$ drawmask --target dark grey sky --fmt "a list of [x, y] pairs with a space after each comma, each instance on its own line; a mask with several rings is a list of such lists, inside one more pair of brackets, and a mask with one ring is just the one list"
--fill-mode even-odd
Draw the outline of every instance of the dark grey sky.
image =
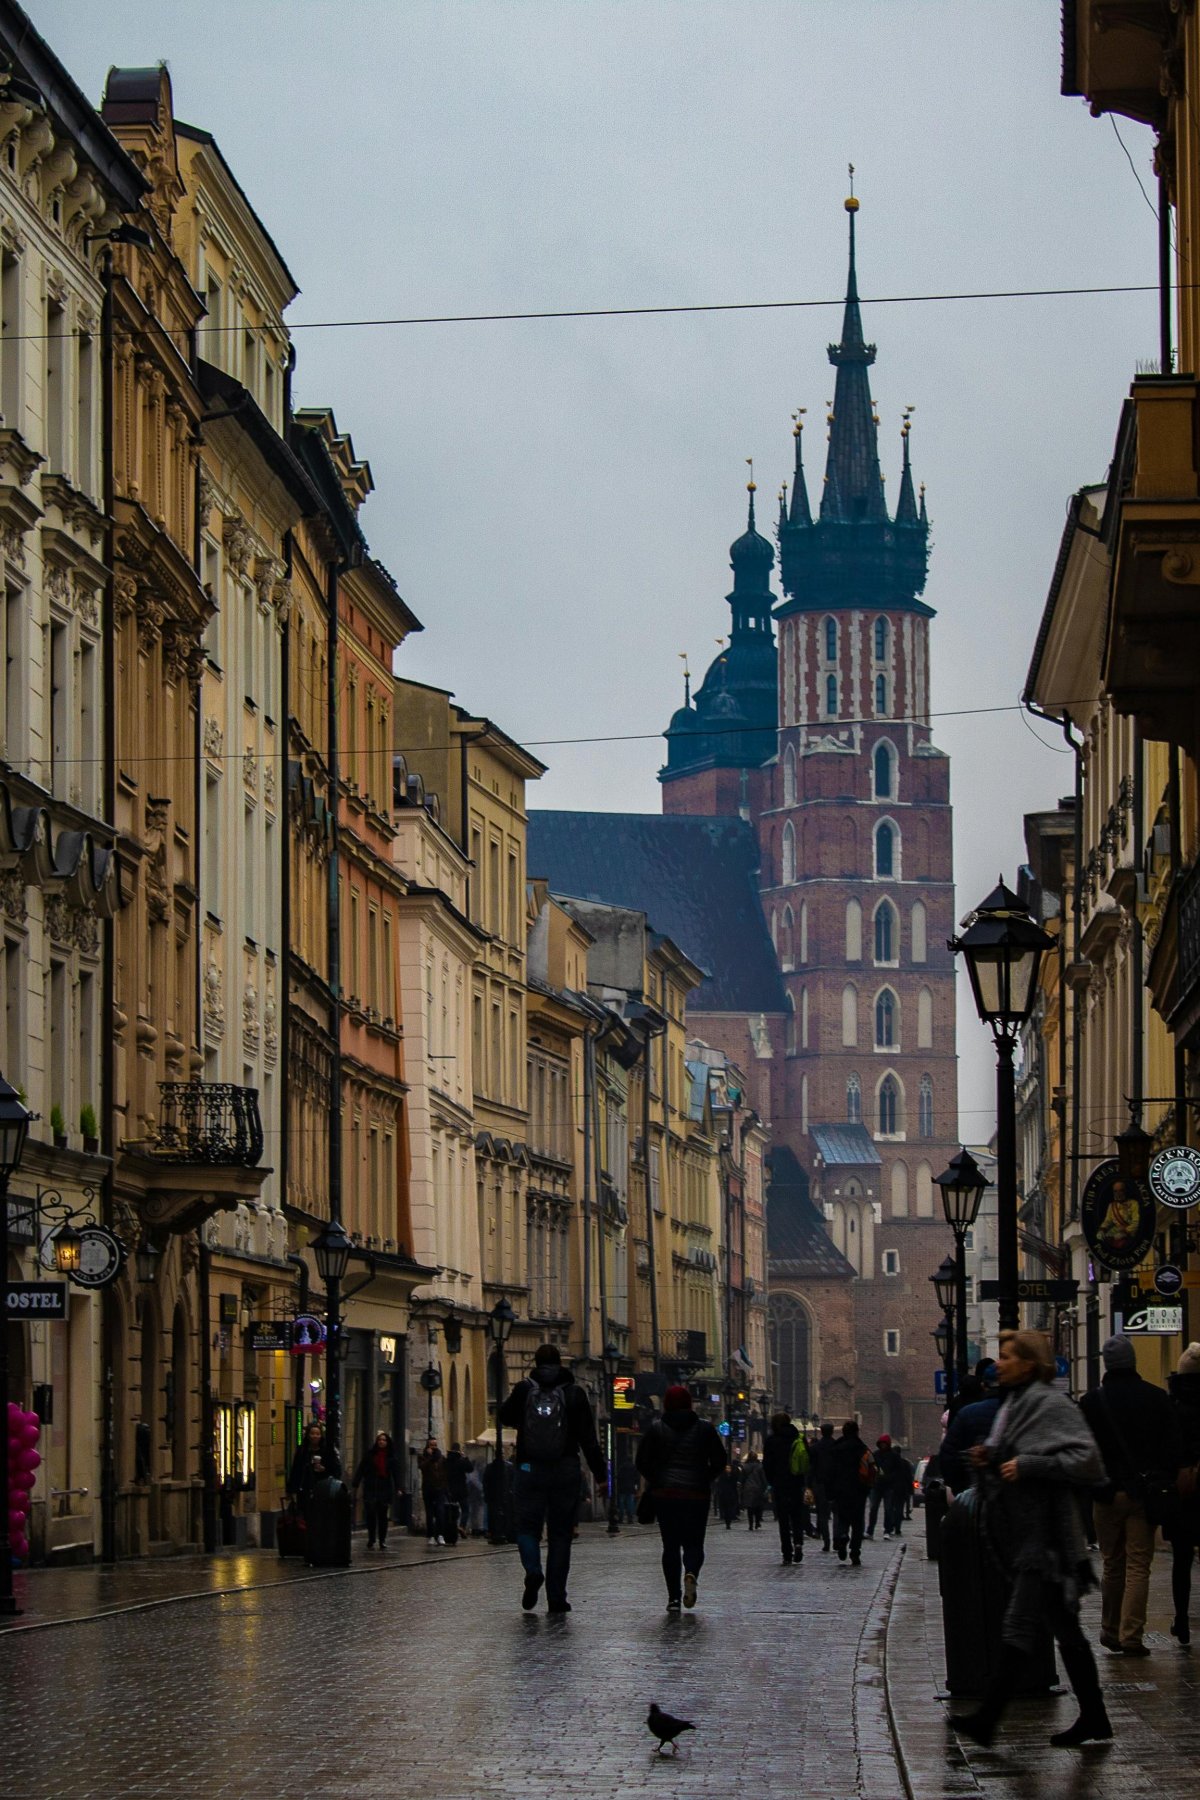
[[[846, 162], [858, 168], [860, 277], [890, 494], [898, 482], [900, 409], [915, 403], [913, 454], [933, 518], [934, 704], [938, 740], [953, 756], [960, 914], [1021, 859], [1021, 814], [1070, 790], [1071, 763], [1015, 712], [962, 716], [962, 709], [1013, 706], [1022, 684], [1070, 492], [1106, 471], [1121, 399], [1138, 361], [1157, 354], [1156, 301], [1149, 295], [871, 306], [870, 296], [1154, 281], [1156, 225], [1110, 123], [1059, 96], [1059, 7], [1050, 0], [274, 0], [39, 1], [32, 16], [85, 89], [98, 99], [109, 64], [168, 61], [180, 115], [212, 131], [303, 288], [290, 322], [451, 312], [833, 297], [844, 292]], [[753, 454], [765, 513], [791, 464], [791, 409], [807, 405], [809, 473], [819, 488], [838, 310], [298, 332], [297, 403], [331, 403], [377, 480], [364, 525], [427, 630], [404, 655], [408, 673], [448, 686], [525, 741], [660, 732], [680, 698], [682, 650], [702, 672], [727, 624], [728, 544], [743, 529], [745, 457]], [[662, 742], [543, 747], [551, 771], [531, 796], [537, 805], [658, 810]], [[990, 1130], [990, 1049], [962, 996], [963, 1132], [973, 1139]], [[1149, 132], [1123, 122], [1121, 130], [1150, 193]]]

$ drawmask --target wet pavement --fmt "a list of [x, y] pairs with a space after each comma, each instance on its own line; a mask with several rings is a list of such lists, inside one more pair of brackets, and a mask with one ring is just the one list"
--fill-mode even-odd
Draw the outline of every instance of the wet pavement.
[[[781, 1567], [773, 1531], [712, 1530], [697, 1611], [667, 1617], [654, 1530], [584, 1527], [575, 1551], [569, 1617], [522, 1614], [516, 1552], [477, 1541], [440, 1551], [401, 1536], [384, 1559], [357, 1546], [350, 1571], [314, 1572], [263, 1551], [26, 1574], [18, 1579], [27, 1613], [0, 1637], [0, 1714], [6, 1721], [0, 1800], [229, 1800], [289, 1794], [350, 1800], [613, 1799], [627, 1794], [738, 1800], [961, 1800], [984, 1793], [991, 1800], [1150, 1800], [1194, 1795], [1200, 1759], [1200, 1653], [1181, 1650], [1168, 1635], [1169, 1559], [1155, 1558], [1148, 1659], [1100, 1658], [1116, 1742], [1075, 1751], [1050, 1750], [1047, 1737], [1075, 1716], [1069, 1695], [1017, 1704], [991, 1752], [959, 1743], [946, 1727], [937, 1567], [926, 1563], [919, 1522], [902, 1544], [868, 1543], [857, 1571], [810, 1549], [801, 1568]], [[649, 1700], [698, 1723], [677, 1759], [657, 1758], [643, 1721]], [[1098, 1606], [1087, 1602], [1088, 1631], [1098, 1636]]]

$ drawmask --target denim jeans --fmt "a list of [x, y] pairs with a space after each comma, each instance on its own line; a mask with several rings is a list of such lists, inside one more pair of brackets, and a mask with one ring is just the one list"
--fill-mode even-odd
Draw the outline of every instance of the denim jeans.
[[524, 1570], [530, 1575], [543, 1575], [540, 1542], [543, 1527], [546, 1533], [547, 1545], [545, 1576], [548, 1603], [553, 1606], [565, 1603], [570, 1563], [572, 1538], [581, 1492], [581, 1468], [578, 1456], [569, 1456], [550, 1464], [522, 1464], [517, 1467], [514, 1492], [518, 1548]]
[[655, 1505], [663, 1548], [662, 1566], [669, 1599], [677, 1600], [681, 1597], [682, 1571], [698, 1576], [704, 1562], [704, 1544], [709, 1506], [707, 1498], [656, 1498]]

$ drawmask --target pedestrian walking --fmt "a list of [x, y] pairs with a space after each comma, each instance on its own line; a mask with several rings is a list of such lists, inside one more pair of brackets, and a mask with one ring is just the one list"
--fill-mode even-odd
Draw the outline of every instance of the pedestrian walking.
[[1151, 1489], [1154, 1479], [1172, 1483], [1180, 1462], [1179, 1424], [1176, 1411], [1164, 1390], [1144, 1380], [1137, 1372], [1134, 1343], [1120, 1333], [1106, 1340], [1101, 1350], [1106, 1370], [1099, 1388], [1083, 1395], [1080, 1405], [1100, 1449], [1104, 1464], [1104, 1484], [1093, 1497], [1094, 1524], [1103, 1560], [1101, 1642], [1109, 1650], [1135, 1656], [1151, 1654], [1144, 1641], [1150, 1572], [1159, 1517], [1151, 1515]]
[[[573, 1529], [581, 1491], [581, 1452], [590, 1468], [602, 1496], [607, 1490], [607, 1471], [588, 1398], [562, 1363], [557, 1345], [543, 1344], [536, 1350], [532, 1375], [516, 1384], [499, 1411], [502, 1423], [517, 1429], [515, 1505], [518, 1548], [525, 1573], [522, 1608], [533, 1611], [542, 1585], [546, 1586], [548, 1613], [565, 1614], [571, 1610], [567, 1595]], [[540, 1540], [544, 1528], [547, 1541], [546, 1569], [543, 1575]]]
[[752, 1531], [761, 1529], [767, 1493], [767, 1481], [763, 1466], [755, 1451], [750, 1451], [747, 1455], [743, 1471], [741, 1493], [742, 1504], [748, 1518], [748, 1529]]
[[712, 1481], [726, 1468], [726, 1448], [712, 1423], [696, 1416], [687, 1387], [677, 1384], [666, 1388], [663, 1415], [653, 1421], [639, 1443], [636, 1466], [648, 1485], [662, 1542], [662, 1565], [667, 1591], [667, 1612], [695, 1607], [699, 1575], [705, 1559], [704, 1546]]
[[464, 1453], [460, 1443], [454, 1442], [446, 1458], [447, 1492], [444, 1535], [452, 1542], [456, 1542], [460, 1530], [465, 1534], [467, 1528], [468, 1480], [471, 1470], [470, 1460]]
[[831, 1487], [834, 1546], [839, 1560], [846, 1561], [848, 1551], [850, 1563], [855, 1566], [860, 1565], [867, 1498], [877, 1481], [878, 1472], [873, 1457], [861, 1437], [856, 1420], [844, 1422], [841, 1436], [833, 1446]]
[[804, 1499], [805, 1473], [792, 1474], [792, 1458], [795, 1447], [803, 1442], [787, 1411], [781, 1408], [773, 1414], [763, 1450], [763, 1468], [771, 1489], [773, 1509], [779, 1534], [782, 1560], [786, 1566], [803, 1560], [805, 1510]]
[[327, 1477], [341, 1478], [341, 1464], [337, 1454], [326, 1449], [324, 1429], [320, 1423], [313, 1421], [306, 1427], [303, 1438], [294, 1455], [287, 1481], [287, 1491], [307, 1525], [310, 1519], [314, 1494], [317, 1484]]
[[1051, 1389], [1056, 1362], [1047, 1337], [1036, 1331], [1002, 1332], [997, 1368], [1003, 1401], [986, 1442], [970, 1450], [983, 1501], [988, 1541], [1012, 1581], [1002, 1625], [999, 1663], [978, 1711], [970, 1716], [951, 1716], [951, 1727], [984, 1746], [991, 1744], [1002, 1715], [1034, 1653], [1042, 1623], [1052, 1630], [1081, 1712], [1073, 1725], [1049, 1739], [1057, 1747], [1112, 1737], [1093, 1653], [1079, 1622], [1079, 1594], [1096, 1584], [1083, 1537], [1077, 1494], [1101, 1479], [1104, 1463], [1085, 1416], [1066, 1396]]
[[[875, 1442], [874, 1461], [879, 1475], [869, 1494], [867, 1524], [864, 1535], [873, 1539], [878, 1516], [889, 1490], [894, 1461], [891, 1436], [885, 1433], [880, 1435]], [[885, 1536], [886, 1532], [886, 1515], [885, 1511]]]
[[1200, 1343], [1192, 1342], [1181, 1356], [1176, 1373], [1169, 1378], [1169, 1395], [1175, 1409], [1180, 1438], [1181, 1468], [1191, 1475], [1184, 1485], [1191, 1492], [1178, 1492], [1164, 1528], [1172, 1548], [1172, 1588], [1174, 1616], [1170, 1631], [1182, 1646], [1190, 1643], [1189, 1614], [1192, 1570], [1200, 1537], [1200, 1493], [1196, 1490], [1200, 1466]]
[[732, 1463], [723, 1468], [717, 1477], [715, 1487], [717, 1510], [725, 1525], [726, 1530], [730, 1530], [740, 1511], [740, 1485], [737, 1467]]
[[441, 1546], [445, 1545], [444, 1524], [444, 1511], [448, 1490], [448, 1478], [445, 1459], [434, 1437], [429, 1437], [418, 1462], [421, 1484], [427, 1542]]
[[392, 1505], [402, 1489], [402, 1475], [398, 1456], [389, 1432], [379, 1431], [373, 1445], [360, 1460], [352, 1481], [352, 1491], [357, 1495], [361, 1488], [368, 1536], [367, 1549], [372, 1550], [377, 1542], [381, 1551], [385, 1548]]
[[617, 1472], [617, 1491], [619, 1516], [624, 1523], [631, 1524], [635, 1522], [636, 1512], [636, 1500], [639, 1483], [639, 1477], [635, 1463], [631, 1460], [625, 1460], [620, 1465]]
[[486, 1506], [483, 1478], [478, 1464], [472, 1462], [467, 1478], [467, 1522], [470, 1535], [475, 1538], [484, 1534]]
[[886, 1478], [886, 1490], [884, 1500], [884, 1538], [901, 1536], [906, 1510], [912, 1500], [913, 1465], [904, 1455], [901, 1446], [893, 1444], [890, 1470]]
[[810, 1474], [816, 1514], [816, 1534], [820, 1539], [823, 1553], [828, 1553], [831, 1547], [832, 1482], [833, 1476], [834, 1426], [827, 1422], [822, 1425], [810, 1453]]
[[971, 1485], [972, 1472], [967, 1453], [971, 1447], [986, 1440], [1001, 1405], [995, 1361], [989, 1359], [977, 1365], [974, 1380], [978, 1397], [961, 1405], [948, 1424], [939, 1454], [940, 1475], [953, 1495], [961, 1493]]

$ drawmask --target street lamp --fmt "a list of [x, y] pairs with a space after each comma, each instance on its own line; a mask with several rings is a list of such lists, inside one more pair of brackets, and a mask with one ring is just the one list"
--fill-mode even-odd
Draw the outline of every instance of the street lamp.
[[[977, 1218], [983, 1193], [989, 1183], [968, 1151], [964, 1147], [935, 1181], [941, 1192], [944, 1214], [955, 1238], [955, 1255], [952, 1267], [956, 1334], [956, 1360], [959, 1392], [968, 1374], [968, 1364], [965, 1239]], [[935, 1278], [935, 1288], [941, 1300], [948, 1274], [947, 1257]], [[1016, 1239], [1014, 1210], [1013, 1227], [1014, 1282], [1012, 1289], [1015, 1307], [1015, 1261]]]
[[143, 1237], [136, 1250], [135, 1255], [137, 1278], [140, 1283], [149, 1285], [155, 1281], [161, 1260], [161, 1252], [148, 1237]]
[[80, 1270], [83, 1239], [81, 1235], [68, 1219], [53, 1236], [53, 1244], [55, 1265], [58, 1272], [69, 1275], [76, 1273]]
[[609, 1431], [609, 1456], [608, 1535], [616, 1535], [619, 1531], [616, 1473], [616, 1421], [615, 1382], [620, 1371], [621, 1353], [614, 1341], [610, 1337], [602, 1349], [602, 1362], [607, 1384]]
[[13, 1587], [9, 1516], [8, 1430], [9, 1378], [8, 1353], [8, 1189], [10, 1180], [21, 1161], [32, 1115], [13, 1088], [0, 1076], [0, 1616], [18, 1613]]
[[506, 1377], [504, 1351], [515, 1320], [515, 1314], [507, 1296], [502, 1296], [489, 1315], [488, 1326], [493, 1348], [495, 1375], [495, 1437], [492, 1482], [492, 1499], [489, 1505], [489, 1532], [492, 1543], [504, 1543], [506, 1534], [503, 1526], [505, 1499], [502, 1441], [501, 1412]]
[[351, 1239], [340, 1219], [335, 1218], [325, 1222], [310, 1244], [320, 1277], [326, 1289], [326, 1392], [325, 1447], [328, 1460], [340, 1460], [340, 1287], [347, 1271], [353, 1246]]
[[932, 1333], [943, 1368], [948, 1404], [951, 1395], [952, 1383], [952, 1366], [951, 1333], [948, 1315], [946, 1315]]
[[997, 1053], [997, 1220], [1000, 1329], [1016, 1329], [1019, 1323], [1014, 1054], [1018, 1033], [1033, 1011], [1042, 956], [1055, 942], [1034, 921], [1019, 899], [1001, 881], [971, 916], [969, 924], [960, 937], [949, 939], [948, 949], [964, 956], [979, 1017], [991, 1029]]

